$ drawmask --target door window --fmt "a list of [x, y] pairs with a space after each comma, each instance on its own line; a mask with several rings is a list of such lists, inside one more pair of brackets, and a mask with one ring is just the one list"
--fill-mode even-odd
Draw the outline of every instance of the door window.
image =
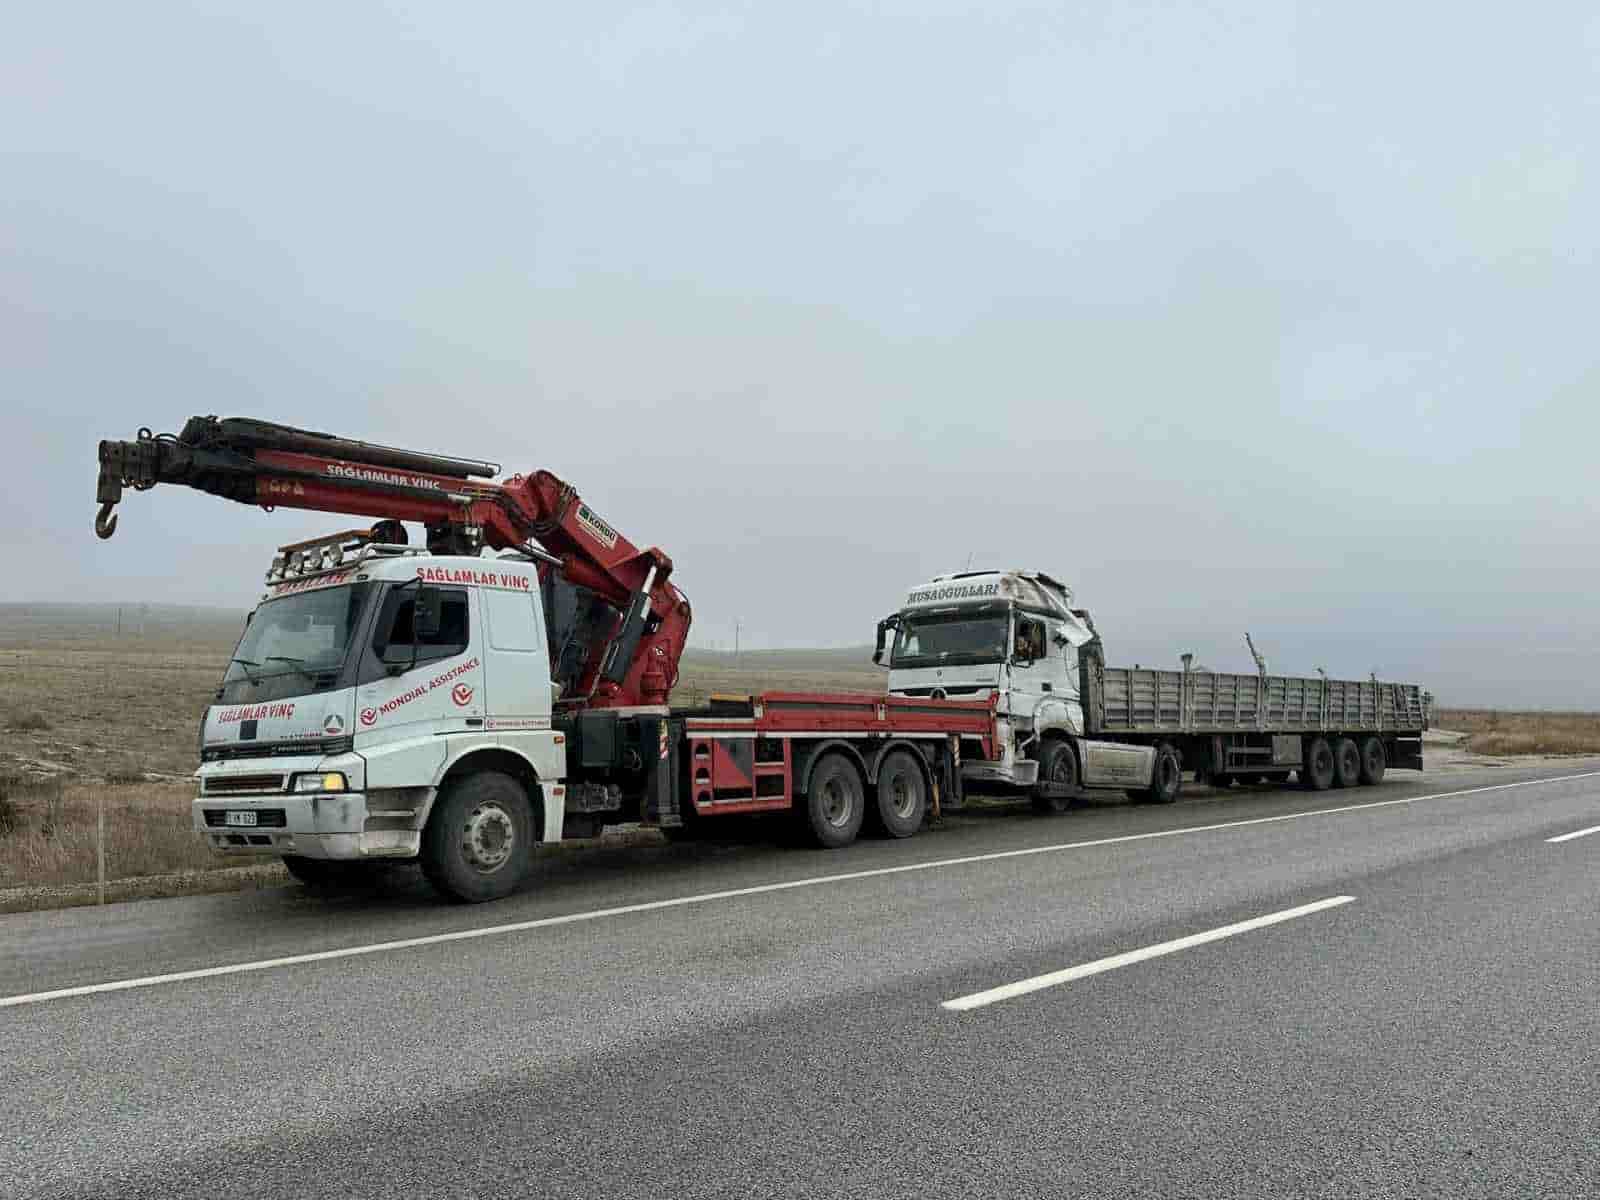
[[413, 620], [417, 587], [393, 588], [386, 598], [375, 625], [372, 647], [375, 654], [386, 664], [410, 664], [414, 648], [417, 664], [452, 657], [464, 652], [470, 642], [470, 621], [467, 592], [463, 589], [441, 588], [441, 617], [437, 634], [419, 639], [415, 636]]

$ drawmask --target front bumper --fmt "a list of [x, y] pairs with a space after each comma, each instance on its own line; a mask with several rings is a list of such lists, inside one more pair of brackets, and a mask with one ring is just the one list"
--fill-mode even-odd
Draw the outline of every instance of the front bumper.
[[[227, 857], [293, 854], [309, 858], [339, 860], [416, 857], [420, 850], [422, 807], [424, 789], [409, 789], [405, 792], [241, 795], [203, 795], [192, 802], [193, 829], [205, 837], [214, 853]], [[228, 812], [254, 812], [257, 824], [239, 826], [226, 823]]]

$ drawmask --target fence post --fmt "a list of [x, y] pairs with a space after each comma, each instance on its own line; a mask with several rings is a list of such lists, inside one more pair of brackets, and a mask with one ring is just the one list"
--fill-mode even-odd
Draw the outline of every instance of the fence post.
[[105, 901], [105, 883], [104, 814], [104, 787], [97, 789], [97, 878], [98, 904], [103, 905]]

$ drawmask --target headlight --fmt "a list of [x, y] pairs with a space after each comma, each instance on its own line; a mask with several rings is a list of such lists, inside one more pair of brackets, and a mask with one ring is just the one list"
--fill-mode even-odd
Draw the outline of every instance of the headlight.
[[348, 786], [345, 774], [338, 772], [306, 773], [296, 775], [293, 782], [293, 790], [298, 793], [343, 792]]

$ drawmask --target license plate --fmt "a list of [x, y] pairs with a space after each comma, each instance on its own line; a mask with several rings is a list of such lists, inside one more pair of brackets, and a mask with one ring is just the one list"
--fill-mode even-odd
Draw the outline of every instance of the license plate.
[[257, 825], [257, 813], [253, 811], [230, 811], [225, 812], [225, 823], [229, 826], [246, 826], [253, 827]]

